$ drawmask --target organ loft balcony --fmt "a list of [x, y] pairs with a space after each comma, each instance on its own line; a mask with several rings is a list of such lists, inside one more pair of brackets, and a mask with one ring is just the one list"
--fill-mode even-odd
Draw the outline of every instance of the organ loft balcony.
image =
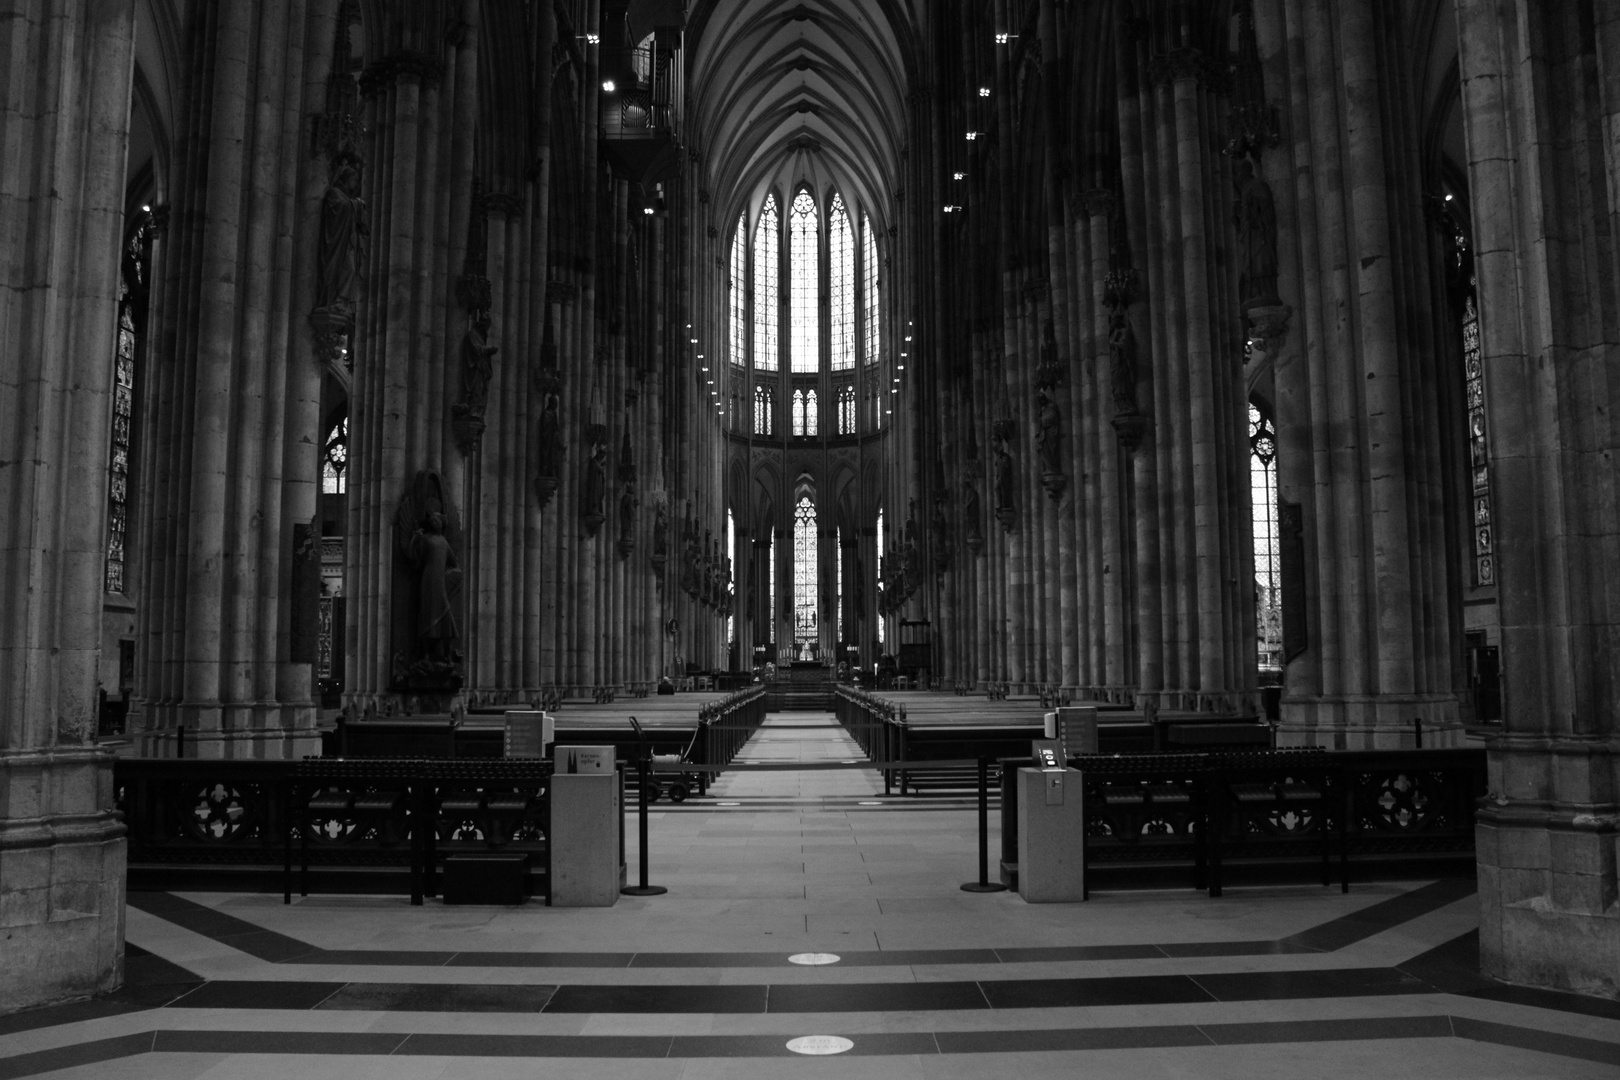
[[660, 28], [632, 46], [627, 21], [623, 34], [603, 36], [600, 68], [602, 83], [598, 106], [602, 148], [617, 175], [650, 191], [657, 184], [673, 179], [678, 168], [681, 90], [684, 79], [680, 28]]

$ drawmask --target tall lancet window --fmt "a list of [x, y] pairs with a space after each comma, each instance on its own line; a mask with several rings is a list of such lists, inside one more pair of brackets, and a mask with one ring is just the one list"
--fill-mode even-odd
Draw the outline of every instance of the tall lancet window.
[[1251, 457], [1251, 498], [1256, 584], [1256, 607], [1259, 665], [1268, 668], [1281, 667], [1282, 635], [1275, 431], [1270, 418], [1252, 401], [1249, 406]]
[[[878, 570], [878, 581], [882, 583], [885, 566], [885, 527], [883, 511], [880, 507], [877, 518], [876, 533], [876, 543]], [[881, 614], [876, 622], [878, 644], [882, 645], [885, 639], [884, 626], [884, 619]]]
[[815, 203], [809, 192], [801, 189], [794, 200], [790, 216], [790, 296], [791, 370], [796, 373], [813, 373], [819, 370], [818, 278], [819, 274], [817, 214]]
[[128, 504], [136, 364], [136, 329], [133, 317], [133, 301], [126, 281], [121, 276], [119, 288], [118, 320], [114, 361], [114, 395], [108, 494], [108, 540], [104, 568], [105, 592], [122, 593], [125, 587], [126, 542], [128, 527]]
[[835, 193], [829, 213], [829, 270], [831, 325], [831, 369], [835, 371], [854, 369], [856, 356], [855, 315], [854, 234], [841, 195]]
[[779, 325], [778, 280], [780, 232], [777, 205], [773, 195], [768, 193], [755, 231], [753, 269], [754, 291], [754, 366], [759, 371], [779, 371]]
[[[727, 510], [727, 539], [726, 543], [727, 567], [731, 573], [735, 575], [736, 559], [736, 542], [735, 521], [732, 511]], [[736, 640], [734, 613], [728, 613], [726, 637], [728, 645], [735, 644]], [[728, 594], [734, 595], [735, 588], [734, 581], [728, 588]], [[734, 612], [734, 606], [730, 609]]]
[[864, 356], [866, 364], [876, 363], [879, 357], [880, 337], [880, 304], [877, 247], [873, 225], [869, 216], [863, 215], [863, 227], [864, 241], [863, 254], [864, 286], [863, 290]]
[[770, 386], [760, 382], [755, 388], [754, 434], [768, 436], [773, 433], [774, 396]]
[[800, 388], [793, 391], [792, 406], [792, 432], [794, 436], [811, 437], [818, 435], [817, 415], [818, 411], [818, 394], [814, 388]]
[[837, 395], [837, 434], [842, 435], [853, 435], [856, 431], [856, 398], [854, 386], [847, 384], [839, 388]]
[[818, 632], [817, 591], [817, 541], [816, 512], [812, 500], [807, 495], [801, 497], [796, 508], [794, 530], [794, 636], [797, 641], [810, 642], [817, 640]]
[[832, 636], [835, 646], [839, 638], [839, 625], [841, 621], [843, 589], [843, 550], [840, 530], [835, 531], [834, 564], [835, 568], [835, 593], [833, 598], [832, 617]]
[[746, 274], [746, 214], [738, 217], [731, 250], [730, 265], [730, 305], [729, 348], [731, 363], [740, 366], [746, 365], [747, 305]]

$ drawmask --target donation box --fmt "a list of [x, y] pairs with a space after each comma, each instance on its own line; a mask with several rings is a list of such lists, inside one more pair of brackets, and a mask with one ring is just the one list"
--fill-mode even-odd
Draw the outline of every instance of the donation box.
[[1018, 890], [1025, 902], [1076, 902], [1084, 899], [1084, 842], [1083, 795], [1080, 770], [1064, 767], [1054, 747], [1036, 742], [1034, 757], [1040, 767], [1018, 769]]
[[550, 881], [552, 906], [613, 906], [620, 895], [622, 858], [620, 846], [621, 785], [613, 764], [615, 751], [613, 747], [558, 746], [551, 791]]

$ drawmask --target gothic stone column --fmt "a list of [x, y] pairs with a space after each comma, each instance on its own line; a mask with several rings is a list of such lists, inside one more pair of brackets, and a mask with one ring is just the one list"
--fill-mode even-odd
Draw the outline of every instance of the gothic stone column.
[[116, 293], [133, 57], [133, 3], [86, 4], [77, 0], [44, 0], [0, 22], [0, 55], [39, 58], [45, 74], [0, 84], [0, 125], [9, 151], [0, 165], [0, 370], [0, 425], [10, 445], [0, 459], [0, 578], [6, 598], [0, 615], [0, 1012], [114, 988], [122, 979], [125, 842], [112, 806], [111, 758], [95, 749], [100, 618], [103, 590]]

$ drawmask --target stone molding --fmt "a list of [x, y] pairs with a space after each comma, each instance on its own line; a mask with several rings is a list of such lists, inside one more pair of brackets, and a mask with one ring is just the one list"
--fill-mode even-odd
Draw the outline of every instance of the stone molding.
[[366, 67], [359, 77], [359, 84], [362, 95], [366, 97], [376, 97], [401, 78], [413, 78], [423, 84], [435, 82], [442, 76], [443, 64], [436, 58], [424, 53], [405, 51], [385, 57]]
[[1229, 93], [1231, 88], [1231, 73], [1226, 67], [1197, 48], [1184, 47], [1157, 54], [1147, 64], [1147, 74], [1153, 83], [1163, 85], [1190, 79], [1202, 87], [1216, 93]]

